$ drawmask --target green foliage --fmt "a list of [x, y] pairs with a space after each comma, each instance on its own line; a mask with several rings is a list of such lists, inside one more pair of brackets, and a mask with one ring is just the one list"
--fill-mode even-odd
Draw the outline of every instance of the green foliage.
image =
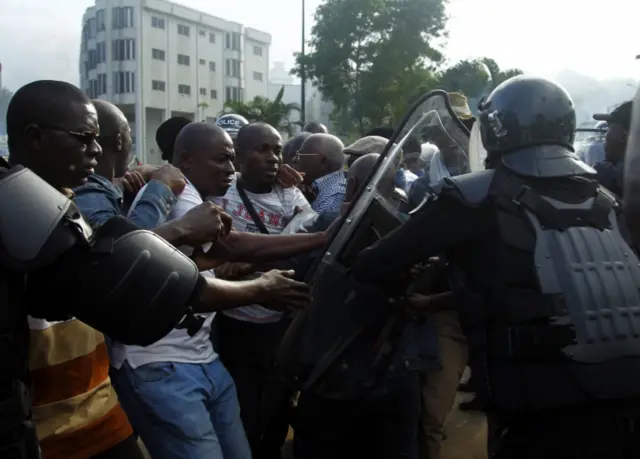
[[440, 86], [448, 91], [456, 91], [464, 93], [469, 98], [477, 98], [488, 93], [498, 85], [504, 81], [514, 76], [522, 74], [522, 71], [518, 69], [509, 69], [502, 71], [494, 60], [489, 58], [483, 58], [475, 60], [463, 60], [440, 72], [438, 76]]
[[285, 103], [282, 101], [284, 93], [284, 85], [273, 101], [259, 95], [249, 102], [231, 101], [227, 101], [224, 106], [223, 113], [235, 113], [244, 117], [251, 122], [261, 121], [269, 124], [281, 132], [286, 132], [289, 136], [293, 135], [295, 125], [300, 123], [290, 121], [291, 116], [294, 111], [300, 111], [300, 107], [295, 103]]
[[430, 72], [442, 59], [442, 55], [432, 43], [436, 39], [443, 36], [446, 21], [445, 0], [328, 0], [317, 8], [310, 43], [312, 51], [305, 56], [297, 55], [293, 73], [314, 80], [324, 97], [332, 101], [335, 107], [334, 118], [356, 120], [353, 129], [362, 134], [372, 127], [397, 121], [400, 106], [406, 107], [407, 98], [417, 87], [429, 80]]

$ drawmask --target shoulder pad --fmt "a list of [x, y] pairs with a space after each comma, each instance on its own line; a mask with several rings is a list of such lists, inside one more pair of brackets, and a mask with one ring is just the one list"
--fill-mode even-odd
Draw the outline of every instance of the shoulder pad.
[[494, 175], [494, 170], [485, 170], [461, 175], [453, 177], [445, 177], [443, 183], [440, 194], [450, 196], [466, 205], [473, 206], [480, 205], [489, 195], [490, 188]]
[[86, 225], [80, 213], [71, 201], [30, 170], [14, 168], [0, 182], [0, 239], [2, 243], [0, 247], [0, 257], [5, 267], [14, 270], [25, 270], [45, 265], [51, 262], [75, 243], [76, 237], [80, 235], [90, 237], [90, 228]]

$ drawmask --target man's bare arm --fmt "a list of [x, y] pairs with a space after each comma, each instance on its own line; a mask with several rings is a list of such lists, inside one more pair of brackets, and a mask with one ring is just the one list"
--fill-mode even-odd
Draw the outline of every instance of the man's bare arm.
[[233, 231], [224, 238], [218, 241], [206, 255], [211, 258], [216, 258], [231, 262], [264, 262], [282, 260], [303, 253], [321, 248], [327, 243], [329, 236], [326, 232], [307, 234], [283, 235], [268, 235]]

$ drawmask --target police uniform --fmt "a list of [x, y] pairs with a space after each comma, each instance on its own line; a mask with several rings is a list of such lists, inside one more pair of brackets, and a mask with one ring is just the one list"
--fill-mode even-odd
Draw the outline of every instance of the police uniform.
[[140, 230], [127, 219], [117, 217], [107, 222], [95, 233], [72, 202], [28, 169], [0, 164], [0, 363], [0, 459], [39, 459], [40, 454], [34, 426], [31, 420], [30, 386], [28, 368], [29, 331], [26, 314], [52, 321], [75, 317], [115, 339], [129, 344], [148, 345], [158, 340], [179, 324], [186, 326], [195, 319], [189, 306], [204, 284], [194, 263], [161, 238], [147, 231]]
[[377, 283], [435, 255], [447, 256], [452, 284], [461, 312], [460, 317], [472, 350], [470, 362], [479, 405], [497, 420], [492, 425], [499, 440], [491, 444], [495, 458], [556, 458], [637, 457], [640, 445], [634, 420], [640, 420], [640, 271], [638, 259], [621, 236], [617, 222], [617, 198], [597, 184], [594, 170], [576, 159], [572, 149], [575, 132], [575, 112], [572, 100], [563, 88], [545, 79], [518, 76], [499, 85], [480, 107], [479, 117], [488, 170], [446, 179], [438, 193], [423, 203], [408, 222], [362, 253], [353, 266], [353, 276], [358, 282]]

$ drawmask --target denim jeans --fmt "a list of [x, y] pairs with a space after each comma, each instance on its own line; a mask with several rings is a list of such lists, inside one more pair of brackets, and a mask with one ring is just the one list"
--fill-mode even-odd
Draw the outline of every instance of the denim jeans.
[[167, 362], [146, 364], [133, 370], [126, 362], [115, 372], [116, 386], [121, 404], [125, 410], [134, 429], [141, 437], [151, 456], [156, 459], [251, 459], [251, 454], [240, 416], [240, 409], [233, 380], [220, 360], [216, 359], [208, 364], [194, 364]]

